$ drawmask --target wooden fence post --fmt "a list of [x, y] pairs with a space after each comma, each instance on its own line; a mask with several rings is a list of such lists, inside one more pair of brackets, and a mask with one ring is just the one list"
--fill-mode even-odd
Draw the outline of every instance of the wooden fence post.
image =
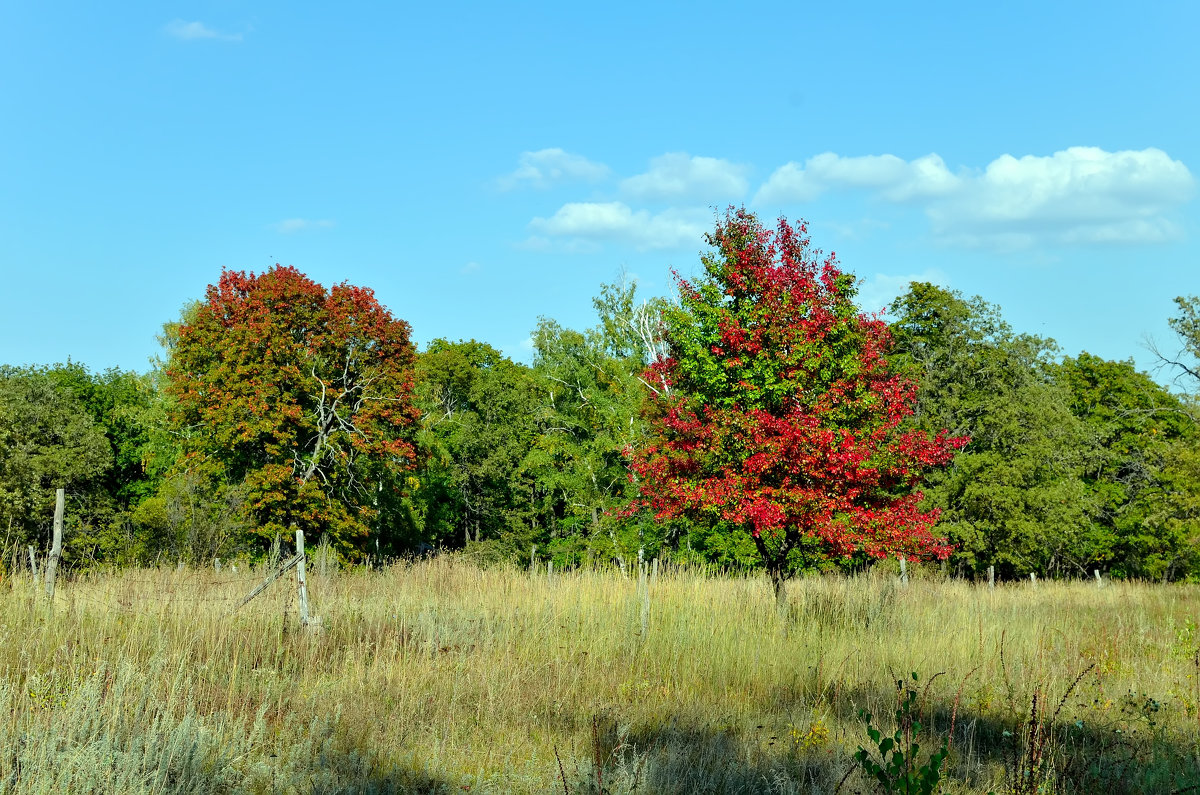
[[264, 582], [257, 586], [228, 613], [227, 616], [232, 615], [265, 590], [273, 582], [299, 563], [301, 556], [294, 556], [281, 565], [274, 571], [268, 574]]
[[1097, 568], [1095, 571], [1094, 569], [1094, 574], [1097, 586], [1098, 587], [1102, 587], [1103, 583], [1100, 572]]
[[907, 585], [908, 579], [905, 556], [899, 556], [900, 578], [900, 582]]
[[28, 548], [30, 561], [30, 565], [33, 578], [35, 584], [39, 581], [40, 577], [39, 569], [37, 563], [36, 550], [31, 544]]
[[1030, 575], [1031, 585], [1036, 588], [1037, 585], [1037, 578], [1036, 573], [1031, 572]]
[[536, 554], [537, 546], [533, 544], [531, 548], [530, 565], [530, 573], [534, 574], [536, 570]]
[[647, 638], [648, 631], [650, 603], [647, 566], [644, 562], [639, 564], [639, 571], [638, 590], [641, 597], [641, 605], [640, 618], [641, 634], [640, 636], [643, 641]]
[[296, 566], [300, 623], [307, 628], [310, 621], [308, 599], [306, 587], [304, 538], [303, 531], [297, 527], [295, 531], [296, 545], [296, 554], [298, 561]]
[[995, 589], [995, 569], [993, 564], [988, 567], [988, 583], [989, 589]]
[[56, 490], [55, 509], [53, 524], [53, 539], [50, 554], [47, 560], [45, 570], [45, 587], [48, 598], [52, 601], [54, 596], [57, 567], [61, 557], [62, 548], [63, 520], [65, 501], [65, 490], [60, 488]]

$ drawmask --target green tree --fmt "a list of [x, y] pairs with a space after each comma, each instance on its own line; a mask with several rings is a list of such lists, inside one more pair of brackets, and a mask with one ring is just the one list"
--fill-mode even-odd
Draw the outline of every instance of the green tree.
[[1200, 389], [1200, 296], [1180, 296], [1173, 299], [1179, 310], [1179, 315], [1168, 320], [1169, 325], [1176, 334], [1177, 342], [1174, 351], [1164, 350], [1152, 342], [1150, 346], [1162, 366], [1176, 374], [1176, 382], [1188, 390]]
[[421, 483], [412, 522], [414, 543], [460, 545], [485, 542], [498, 547], [502, 556], [526, 548], [540, 520], [535, 505], [536, 486], [522, 468], [537, 433], [534, 384], [529, 370], [483, 342], [436, 339], [419, 355], [417, 400], [422, 412], [420, 443], [427, 455], [417, 475]]
[[1088, 565], [1107, 568], [1116, 576], [1159, 578], [1186, 570], [1187, 551], [1177, 549], [1180, 540], [1162, 516], [1162, 495], [1182, 485], [1166, 471], [1181, 460], [1177, 457], [1197, 430], [1184, 403], [1147, 375], [1137, 371], [1132, 361], [1112, 362], [1085, 353], [1063, 360], [1055, 377], [1071, 391], [1071, 411], [1091, 430], [1094, 449], [1083, 477], [1092, 511], [1093, 537], [1102, 542]]
[[[103, 430], [93, 419], [83, 402], [70, 390], [59, 386], [46, 368], [24, 368], [0, 367], [0, 532], [4, 533], [3, 550], [15, 545], [47, 543], [52, 520], [55, 488], [65, 488], [68, 493], [68, 519], [73, 530], [91, 521], [90, 512], [85, 509], [114, 461], [112, 452]], [[78, 533], [68, 532], [65, 553], [68, 560], [76, 550]]]
[[956, 549], [951, 561], [962, 570], [979, 572], [994, 564], [1001, 576], [1079, 573], [1097, 560], [1112, 544], [1090, 520], [1094, 512], [1084, 474], [1095, 465], [1095, 434], [1072, 411], [1072, 393], [1056, 380], [1056, 347], [1052, 340], [1014, 333], [993, 306], [926, 283], [914, 283], [894, 304], [894, 346], [921, 377], [916, 412], [909, 421], [912, 427], [929, 430], [944, 428], [972, 439], [949, 468], [929, 472], [925, 488], [927, 504], [942, 510], [942, 527]]
[[[1161, 476], [1162, 488], [1148, 496], [1145, 526], [1149, 530], [1144, 538], [1135, 539], [1144, 575], [1164, 580], [1185, 579], [1193, 582], [1200, 581], [1200, 433], [1194, 430], [1175, 440], [1165, 451]], [[1200, 401], [1188, 397], [1184, 403], [1193, 416], [1200, 416]]]
[[585, 333], [561, 327], [555, 320], [543, 318], [533, 336], [535, 355], [533, 370], [539, 387], [541, 431], [526, 464], [545, 487], [553, 516], [550, 544], [552, 551], [569, 563], [590, 555], [623, 562], [638, 553], [658, 554], [666, 527], [643, 516], [631, 517], [619, 515], [634, 493], [626, 451], [644, 445], [647, 433], [641, 406], [651, 390], [641, 377], [657, 339], [656, 319], [661, 311], [661, 301], [638, 303], [634, 282], [624, 280], [604, 285], [593, 302], [599, 323]]

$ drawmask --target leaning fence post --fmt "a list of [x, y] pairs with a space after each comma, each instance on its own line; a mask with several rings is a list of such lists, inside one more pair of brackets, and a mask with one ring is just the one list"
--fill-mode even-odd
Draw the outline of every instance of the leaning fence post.
[[55, 509], [53, 524], [53, 538], [51, 550], [45, 566], [45, 585], [48, 598], [52, 601], [54, 596], [57, 567], [61, 557], [62, 547], [63, 519], [65, 500], [65, 490], [61, 488], [56, 490]]
[[297, 576], [298, 597], [300, 622], [302, 626], [309, 626], [309, 609], [306, 585], [304, 540], [303, 531], [297, 527], [295, 531], [296, 543], [296, 554], [298, 561], [296, 568]]

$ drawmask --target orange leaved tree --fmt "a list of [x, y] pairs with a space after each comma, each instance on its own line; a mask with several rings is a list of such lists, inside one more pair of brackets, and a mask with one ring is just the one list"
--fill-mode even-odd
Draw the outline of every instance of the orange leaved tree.
[[205, 300], [189, 308], [167, 335], [168, 359], [165, 370], [174, 423], [183, 435], [183, 465], [216, 469], [226, 482], [242, 486], [258, 532], [269, 538], [295, 524], [311, 538], [326, 534], [339, 549], [348, 553], [365, 542], [382, 505], [395, 502], [389, 492], [401, 490], [416, 457], [413, 441], [418, 413], [412, 402], [415, 354], [407, 322], [394, 318], [369, 289], [342, 283], [327, 290], [292, 267], [277, 266], [263, 273], [224, 271], [218, 283], [208, 287]]

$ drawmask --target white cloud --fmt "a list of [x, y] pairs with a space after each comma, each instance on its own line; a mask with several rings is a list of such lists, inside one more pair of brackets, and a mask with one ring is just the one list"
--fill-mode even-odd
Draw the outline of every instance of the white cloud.
[[740, 199], [747, 192], [749, 167], [721, 159], [706, 157], [692, 157], [685, 153], [668, 153], [650, 160], [650, 171], [626, 179], [621, 182], [621, 191], [632, 197], [645, 200], [668, 199], [687, 199], [695, 201], [730, 202]]
[[1196, 182], [1186, 166], [1157, 149], [1109, 152], [1095, 147], [1072, 147], [1049, 156], [999, 156], [982, 171], [951, 172], [935, 153], [908, 162], [891, 154], [845, 157], [826, 152], [801, 163], [791, 162], [777, 169], [755, 194], [755, 205], [808, 202], [831, 190], [861, 190], [881, 201], [922, 205], [937, 239], [948, 244], [1004, 249], [1020, 249], [1042, 244], [1076, 245], [1114, 243], [1154, 243], [1179, 237], [1181, 228], [1166, 215], [1193, 195]]
[[498, 179], [498, 186], [503, 190], [508, 190], [524, 185], [540, 188], [545, 188], [556, 182], [571, 181], [598, 181], [606, 178], [611, 172], [606, 165], [592, 161], [583, 156], [566, 152], [560, 148], [550, 148], [531, 152], [523, 152], [519, 159], [518, 167], [514, 172]]
[[324, 228], [332, 228], [335, 224], [334, 220], [322, 219], [317, 220], [298, 218], [291, 218], [278, 222], [272, 226], [277, 231], [284, 234], [290, 234], [311, 229]]
[[1180, 229], [1165, 214], [1190, 199], [1196, 183], [1186, 166], [1157, 149], [1109, 152], [1093, 147], [1073, 147], [1048, 156], [1025, 156], [1018, 159], [1006, 154], [992, 161], [983, 173], [970, 179], [953, 199], [934, 203], [927, 209], [935, 234], [952, 241], [985, 246], [1024, 247], [1041, 241], [1063, 244], [1160, 242], [1179, 236]]
[[857, 300], [863, 311], [869, 313], [881, 311], [887, 308], [896, 298], [905, 293], [912, 282], [928, 282], [945, 287], [948, 283], [945, 274], [938, 269], [929, 269], [920, 273], [901, 275], [893, 275], [878, 273], [868, 279], [861, 279], [857, 285], [859, 290]]
[[174, 37], [185, 40], [218, 40], [240, 42], [243, 38], [242, 33], [229, 34], [214, 29], [199, 21], [186, 21], [177, 19], [168, 23], [164, 28], [165, 32]]
[[563, 238], [569, 241], [615, 242], [629, 244], [640, 250], [677, 248], [689, 245], [702, 246], [704, 233], [707, 229], [708, 211], [692, 209], [670, 209], [654, 215], [643, 209], [635, 211], [622, 202], [580, 202], [564, 204], [551, 218], [533, 218], [529, 227], [540, 235], [530, 239], [542, 241], [546, 238]]
[[910, 162], [890, 154], [844, 157], [827, 152], [810, 158], [803, 164], [790, 162], [777, 169], [755, 195], [754, 204], [802, 202], [812, 201], [830, 189], [865, 189], [875, 191], [889, 201], [905, 201], [947, 194], [959, 187], [960, 178], [950, 173], [942, 159], [934, 153]]

